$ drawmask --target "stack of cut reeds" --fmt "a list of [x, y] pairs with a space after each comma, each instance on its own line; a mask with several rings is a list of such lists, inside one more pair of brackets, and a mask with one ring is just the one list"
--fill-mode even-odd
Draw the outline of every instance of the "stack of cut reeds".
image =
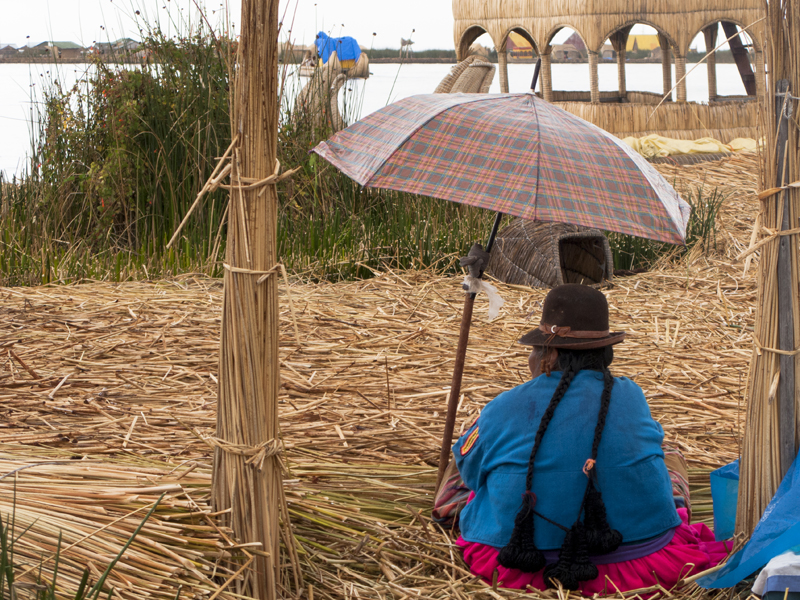
[[[168, 282], [0, 289], [0, 475], [30, 462], [71, 461], [69, 465], [42, 465], [18, 473], [19, 506], [29, 523], [42, 515], [35, 537], [21, 539], [26, 569], [52, 553], [60, 530], [66, 530], [64, 548], [92, 531], [95, 535], [65, 552], [63, 595], [68, 598], [88, 550], [97, 572], [102, 572], [165, 486], [172, 486], [105, 588], [124, 598], [212, 598], [235, 598], [246, 581], [239, 569], [262, 549], [232, 535], [227, 514], [213, 516], [210, 474], [216, 431], [219, 334], [223, 289], [220, 281], [187, 276]], [[292, 535], [305, 581], [304, 597], [342, 599], [523, 597], [476, 580], [465, 568], [451, 537], [429, 521], [443, 419], [463, 294], [458, 281], [429, 271], [384, 272], [369, 280], [337, 283], [281, 282], [278, 406], [285, 452], [284, 484]], [[664, 262], [650, 272], [616, 280], [607, 293], [614, 328], [628, 331], [626, 342], [616, 348], [613, 372], [633, 378], [645, 390], [654, 416], [662, 423], [669, 443], [684, 451], [689, 462], [695, 520], [711, 521], [708, 471], [739, 457], [756, 293], [755, 268], [744, 274], [744, 260], [735, 258], [748, 244], [756, 214], [756, 161], [753, 155], [738, 155], [713, 164], [657, 167], [682, 186], [714, 185], [730, 194], [718, 223], [728, 246], [707, 257], [695, 252], [676, 263]], [[457, 423], [468, 422], [497, 394], [526, 380], [526, 352], [515, 340], [538, 323], [544, 291], [497, 284], [507, 303], [497, 320], [485, 322], [485, 302], [478, 298]], [[1, 513], [6, 520], [16, 477], [0, 480]], [[697, 598], [702, 592], [691, 586], [681, 591], [650, 589], [656, 598]], [[553, 590], [538, 597], [559, 598]], [[23, 579], [35, 583], [34, 570]]]

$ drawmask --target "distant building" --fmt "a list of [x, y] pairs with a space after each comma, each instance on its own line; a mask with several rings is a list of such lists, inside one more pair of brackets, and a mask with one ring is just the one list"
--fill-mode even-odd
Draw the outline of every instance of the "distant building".
[[129, 38], [122, 38], [113, 43], [114, 49], [119, 51], [120, 50], [124, 52], [129, 52], [133, 53], [138, 51], [141, 45], [141, 43]]
[[552, 54], [552, 60], [556, 62], [582, 62], [588, 60], [588, 53], [585, 44], [581, 38], [577, 33], [573, 33], [563, 44], [558, 44], [553, 46]]
[[573, 46], [577, 50], [582, 53], [586, 53], [588, 57], [587, 49], [583, 40], [575, 31], [563, 44]]
[[129, 38], [122, 38], [112, 42], [104, 42], [94, 43], [89, 50], [90, 53], [105, 56], [114, 56], [139, 55], [142, 44]]
[[601, 53], [602, 59], [610, 61], [610, 60], [614, 60], [617, 58], [617, 54], [613, 47], [611, 43], [606, 42], [603, 47]]
[[536, 56], [533, 46], [528, 41], [525, 37], [515, 32], [511, 32], [507, 38], [506, 47], [507, 55], [510, 62], [521, 62], [532, 61]]
[[585, 59], [584, 53], [580, 51], [573, 46], [568, 44], [553, 45], [552, 56], [552, 60], [559, 62], [579, 62]]
[[660, 46], [657, 34], [642, 34], [638, 35], [629, 35], [626, 46], [626, 52], [649, 51], [651, 52]]
[[69, 59], [80, 58], [85, 54], [85, 49], [81, 46], [73, 42], [53, 41], [47, 41], [33, 47], [34, 52], [40, 55], [45, 55], [49, 54], [56, 59]]

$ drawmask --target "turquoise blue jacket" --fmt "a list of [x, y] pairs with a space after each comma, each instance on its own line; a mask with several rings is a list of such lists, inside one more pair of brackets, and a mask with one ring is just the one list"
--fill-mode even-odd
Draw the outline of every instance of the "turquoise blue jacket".
[[[486, 405], [477, 421], [465, 432], [452, 448], [463, 481], [476, 495], [460, 515], [461, 534], [465, 540], [502, 548], [509, 541], [525, 487], [527, 466], [540, 420], [560, 379], [561, 372], [554, 372], [549, 376], [543, 375], [501, 394]], [[597, 475], [611, 527], [622, 532], [623, 543], [639, 542], [663, 534], [681, 523], [673, 501], [672, 488], [662, 453], [663, 429], [652, 418], [642, 389], [628, 378], [615, 378], [606, 424], [598, 451]], [[595, 371], [582, 371], [577, 374], [555, 412], [536, 456], [532, 489], [537, 497], [536, 511], [567, 528], [575, 522], [587, 483], [582, 469], [590, 454], [603, 386], [602, 374]], [[535, 516], [535, 540], [537, 547], [543, 550], [560, 548], [565, 532]]]

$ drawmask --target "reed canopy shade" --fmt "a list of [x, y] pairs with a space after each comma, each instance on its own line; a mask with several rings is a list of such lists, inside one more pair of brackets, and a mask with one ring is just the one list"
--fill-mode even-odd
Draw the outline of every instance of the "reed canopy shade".
[[[709, 103], [723, 98], [717, 94], [715, 49], [720, 24], [728, 42], [748, 97], [753, 98], [763, 95], [763, 39], [766, 3], [762, 0], [699, 0], [691, 3], [685, 0], [607, 0], [600, 2], [585, 0], [565, 0], [558, 2], [523, 0], [501, 0], [489, 3], [476, 0], [453, 0], [454, 38], [458, 59], [462, 60], [468, 55], [471, 44], [482, 35], [489, 34], [498, 54], [498, 66], [501, 92], [509, 92], [507, 59], [519, 56], [520, 43], [526, 45], [531, 59], [535, 53], [541, 60], [541, 96], [549, 102], [559, 101], [554, 93], [551, 66], [552, 60], [565, 60], [569, 56], [589, 61], [589, 94], [587, 100], [593, 104], [638, 102], [628, 94], [626, 78], [626, 53], [642, 47], [630, 35], [633, 25], [642, 24], [654, 27], [657, 33], [643, 45], [662, 63], [663, 97], [671, 103], [674, 88], [677, 104], [687, 104], [687, 59], [690, 43], [702, 32], [711, 55], [707, 56]], [[610, 97], [600, 91], [598, 65], [603, 58], [616, 55], [619, 89]], [[554, 36], [565, 27], [575, 30], [567, 46], [553, 46]], [[742, 40], [739, 28], [746, 30], [752, 44]], [[692, 129], [695, 122], [684, 121], [678, 129]], [[716, 124], [702, 121], [708, 128], [717, 129]], [[667, 130], [655, 128], [663, 136]], [[673, 60], [675, 74], [673, 87]]]
[[509, 35], [512, 31], [522, 36], [541, 54], [548, 54], [553, 36], [562, 28], [570, 28], [576, 31], [591, 54], [600, 52], [605, 42], [617, 32], [637, 23], [650, 25], [666, 38], [678, 56], [685, 56], [694, 37], [712, 23], [729, 22], [748, 29], [757, 51], [761, 51], [766, 4], [763, 0], [608, 0], [601, 2], [582, 0], [549, 1], [509, 0], [486, 2], [479, 0], [453, 0], [454, 38], [459, 60], [465, 57], [471, 44], [482, 34], [488, 33], [497, 49], [504, 49]]
[[559, 222], [612, 231], [682, 245], [691, 208], [645, 159], [616, 137], [530, 94], [429, 94], [410, 97], [380, 109], [316, 146], [314, 151], [363, 186], [391, 189], [450, 200], [536, 221]]
[[613, 260], [608, 240], [601, 231], [567, 224], [535, 222], [523, 219], [517, 219], [498, 233], [487, 270], [493, 277], [505, 283], [535, 288], [552, 287], [568, 283], [575, 283], [587, 285], [599, 285], [612, 278]]

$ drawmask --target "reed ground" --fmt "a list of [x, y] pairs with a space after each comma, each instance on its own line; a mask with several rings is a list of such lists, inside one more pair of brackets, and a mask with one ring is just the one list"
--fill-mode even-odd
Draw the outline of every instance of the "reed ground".
[[[235, 598], [235, 582], [220, 590], [233, 571], [221, 560], [253, 549], [240, 549], [209, 512], [212, 446], [204, 438], [214, 435], [221, 282], [187, 274], [172, 281], [0, 289], [0, 471], [43, 462], [0, 482], [0, 512], [9, 512], [16, 493], [16, 527], [31, 526], [16, 547], [18, 563], [32, 571], [21, 579], [33, 581], [40, 561], [53, 553], [59, 530], [64, 538], [59, 575], [63, 591], [72, 589], [86, 563], [96, 579], [161, 492], [167, 495], [108, 581], [119, 598]], [[447, 534], [429, 521], [439, 444], [463, 298], [458, 279], [428, 271], [389, 271], [365, 281], [311, 284], [298, 279], [281, 288], [281, 423], [286, 451], [286, 493], [303, 569], [305, 598], [501, 598], [519, 594], [473, 580]], [[626, 343], [618, 347], [613, 371], [633, 378], [645, 391], [653, 413], [665, 429], [667, 440], [685, 453], [689, 463], [696, 520], [710, 520], [709, 471], [736, 458], [741, 444], [756, 295], [755, 267], [735, 258], [748, 245], [756, 213], [757, 162], [755, 156], [739, 156], [713, 163], [657, 167], [669, 178], [690, 186], [714, 186], [728, 195], [718, 221], [717, 250], [704, 256], [699, 250], [634, 277], [616, 279], [608, 291], [613, 327], [628, 331]], [[544, 292], [498, 285], [506, 303], [498, 319], [487, 323], [485, 302], [478, 300], [467, 359], [458, 422], [469, 422], [491, 397], [526, 380], [526, 352], [515, 341], [537, 323]], [[680, 591], [648, 590], [660, 597], [696, 597], [704, 593], [692, 584]], [[52, 559], [42, 571], [47, 580]]]

